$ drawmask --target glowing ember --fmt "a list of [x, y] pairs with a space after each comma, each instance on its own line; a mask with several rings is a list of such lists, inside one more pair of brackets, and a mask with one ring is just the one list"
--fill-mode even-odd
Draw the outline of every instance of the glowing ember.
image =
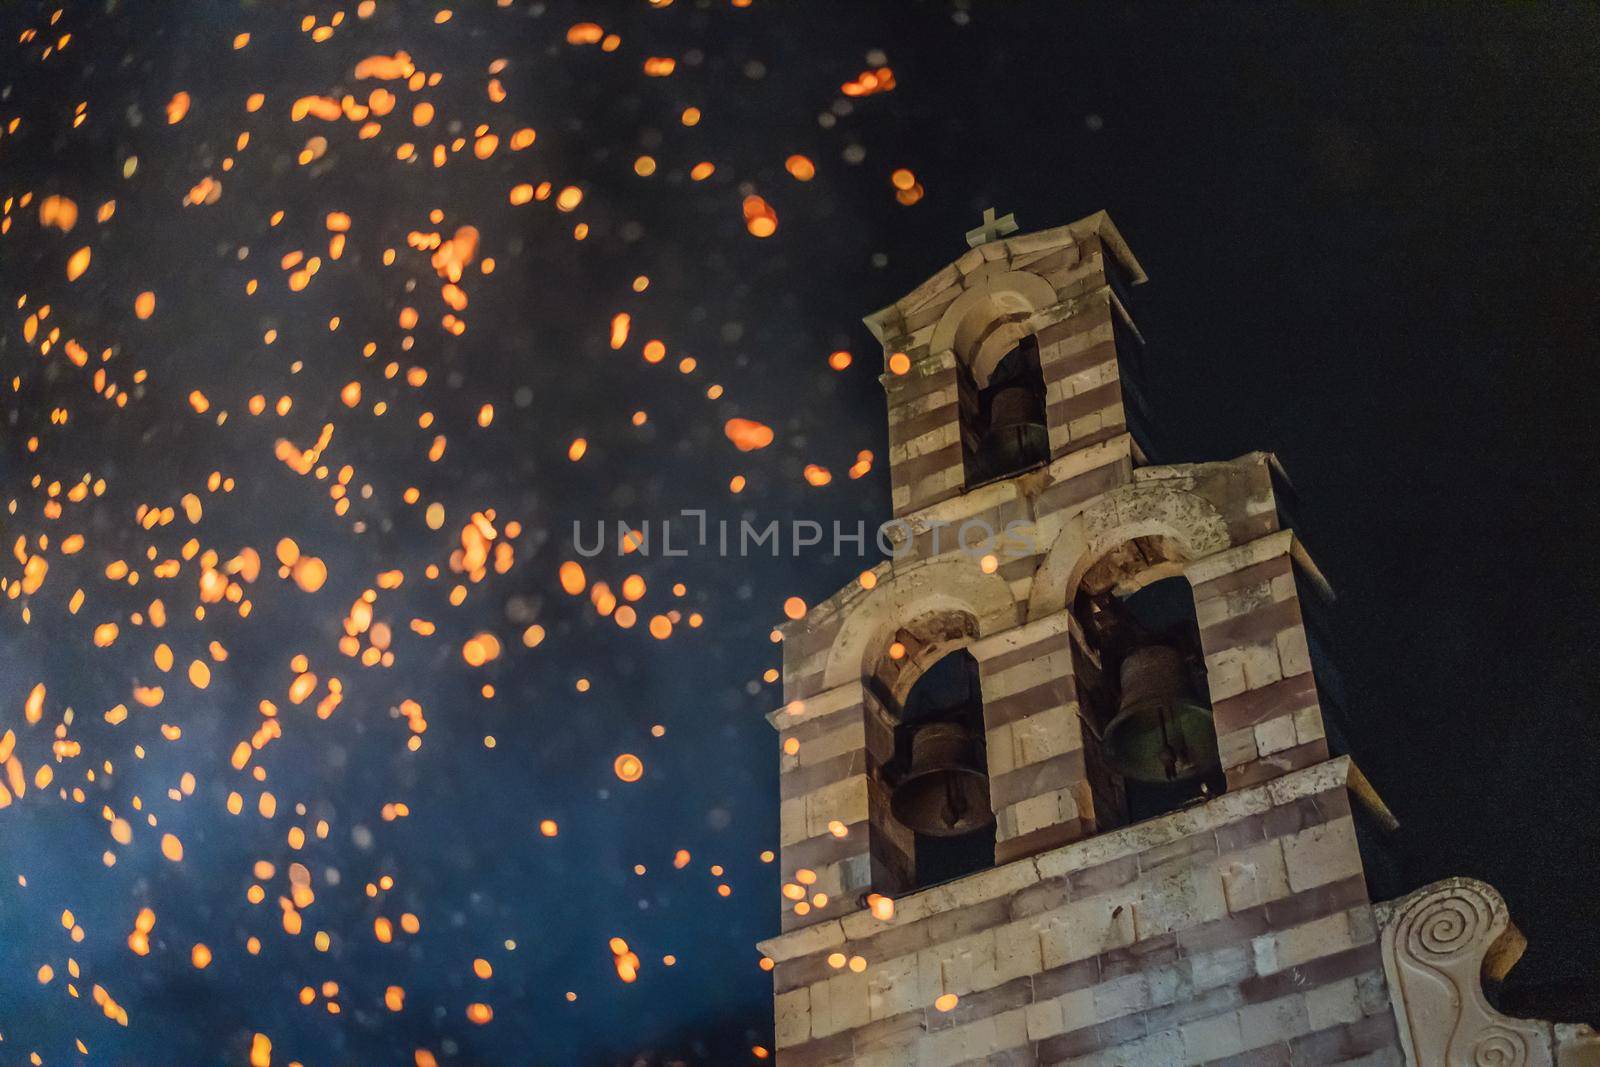
[[770, 445], [774, 438], [773, 430], [764, 424], [743, 418], [734, 418], [727, 421], [724, 428], [726, 435], [739, 451], [744, 452], [759, 450]]
[[[46, 854], [19, 853], [1, 906], [14, 921], [25, 1015], [55, 1020], [88, 1006], [115, 1028], [84, 1030], [76, 1058], [144, 1063], [163, 1033], [195, 1038], [169, 1057], [313, 1063], [323, 1029], [352, 1063], [570, 1056], [484, 1045], [554, 1002], [576, 1013], [694, 975], [695, 941], [745, 935], [730, 909], [771, 893], [752, 880], [777, 875], [774, 851], [714, 844], [744, 767], [734, 748], [768, 684], [716, 676], [714, 648], [787, 593], [681, 559], [635, 516], [640, 502], [678, 507], [684, 456], [724, 504], [784, 507], [836, 477], [872, 472], [871, 427], [807, 435], [809, 387], [853, 366], [847, 323], [773, 342], [774, 301], [808, 241], [829, 233], [845, 145], [794, 133], [840, 100], [815, 70], [862, 71], [842, 92], [865, 97], [894, 88], [877, 54], [789, 72], [811, 97], [749, 123], [705, 70], [730, 58], [715, 36], [679, 49], [665, 19], [685, 29], [711, 10], [656, 0], [632, 14], [601, 7], [560, 19], [526, 2], [420, 8], [356, 0], [283, 12], [236, 4], [193, 33], [146, 32], [158, 16], [101, 6], [18, 11], [0, 114], [0, 150], [14, 179], [0, 204], [8, 321], [6, 531], [0, 600], [16, 671], [0, 736], [0, 810], [17, 839], [62, 842]], [[682, 808], [594, 779], [608, 758], [619, 783], [641, 783], [648, 744], [654, 782], [682, 785]], [[605, 514], [606, 553], [573, 544], [568, 519]], [[543, 924], [585, 932], [581, 957], [540, 946]], [[874, 156], [856, 183], [879, 200], [893, 155]], [[827, 894], [795, 873], [795, 907], [828, 908]], [[170, 995], [175, 966], [217, 1011]], [[17, 1062], [72, 1059], [59, 1034]], [[689, 711], [717, 715], [715, 735], [682, 728]], [[653, 818], [649, 841], [618, 829]]]
[[636, 782], [643, 776], [643, 765], [641, 759], [631, 754], [625, 753], [616, 757], [613, 763], [613, 770], [617, 778], [628, 783]]

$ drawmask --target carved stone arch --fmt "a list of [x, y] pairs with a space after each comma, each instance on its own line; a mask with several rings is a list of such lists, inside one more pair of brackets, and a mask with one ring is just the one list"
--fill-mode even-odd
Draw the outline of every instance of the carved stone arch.
[[887, 698], [887, 709], [893, 718], [905, 708], [910, 692], [927, 670], [950, 654], [973, 645], [979, 638], [978, 620], [968, 610], [921, 610], [903, 621], [891, 636], [906, 649], [899, 661], [892, 660], [888, 653], [890, 635], [880, 635], [885, 640], [874, 642], [867, 648], [865, 668], [873, 671], [867, 685], [881, 698]]
[[1059, 302], [1054, 288], [1040, 276], [1026, 271], [1004, 271], [990, 274], [972, 285], [947, 308], [936, 325], [930, 343], [930, 351], [936, 354], [951, 350], [960, 363], [967, 367], [979, 389], [987, 388], [989, 376], [1002, 358], [1026, 335], [1033, 332], [1029, 321], [1033, 315]]
[[839, 630], [827, 657], [823, 684], [827, 689], [864, 679], [883, 656], [899, 628], [926, 616], [939, 613], [963, 613], [973, 618], [979, 638], [1008, 628], [1017, 622], [1017, 604], [1008, 583], [997, 574], [984, 574], [974, 561], [963, 556], [938, 559], [897, 571], [855, 606]]
[[1136, 484], [1121, 488], [1099, 498], [1066, 521], [1036, 572], [1030, 588], [1027, 616], [1030, 621], [1045, 618], [1066, 608], [1086, 573], [1109, 551], [1137, 538], [1158, 537], [1167, 539], [1185, 563], [1232, 547], [1225, 519], [1212, 503], [1196, 493], [1158, 485]]

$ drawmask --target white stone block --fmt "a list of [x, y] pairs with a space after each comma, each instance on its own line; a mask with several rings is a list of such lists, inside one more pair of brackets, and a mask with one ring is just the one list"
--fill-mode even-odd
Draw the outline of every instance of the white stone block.
[[1216, 866], [1229, 912], [1238, 913], [1288, 895], [1289, 885], [1280, 841], [1275, 839], [1219, 858]]
[[1276, 641], [1282, 677], [1294, 677], [1307, 673], [1312, 669], [1310, 660], [1307, 635], [1303, 625], [1294, 625], [1278, 633]]
[[1338, 1025], [1360, 1021], [1363, 1016], [1356, 980], [1352, 977], [1309, 990], [1305, 994], [1310, 1029], [1314, 1031]]
[[975, 1021], [948, 1030], [932, 1033], [923, 1043], [921, 1063], [929, 1067], [947, 1067], [969, 1061], [984, 1061], [1008, 1049], [1024, 1044], [1027, 1040], [1024, 1009], [1018, 1009]]
[[787, 846], [806, 840], [809, 835], [807, 829], [805, 796], [781, 800], [779, 813], [780, 831], [780, 845]]
[[1051, 915], [1041, 932], [1041, 945], [1045, 970], [1126, 946], [1136, 940], [1135, 901], [1130, 893], [1114, 897], [1108, 894], [1069, 903]]
[[921, 1067], [920, 1042], [910, 1042], [882, 1048], [876, 1048], [866, 1052], [858, 1052], [851, 1059], [852, 1067]]
[[1094, 986], [1071, 991], [1055, 999], [1061, 1008], [1064, 1031], [1073, 1031], [1093, 1024], [1098, 1020], [1095, 1009]]
[[1060, 825], [1078, 817], [1079, 811], [1075, 797], [1070, 789], [1060, 789], [1028, 798], [1012, 806], [1010, 810], [1015, 820], [1015, 835], [1022, 835], [1047, 827]]
[[1205, 867], [1181, 869], [1159, 877], [1147, 877], [1141, 880], [1138, 913], [1141, 935], [1148, 936], [1185, 929], [1228, 915], [1228, 908], [1222, 882], [1209, 865]]
[[931, 1003], [939, 995], [946, 993], [965, 995], [973, 990], [974, 959], [973, 951], [976, 946], [983, 955], [982, 961], [992, 972], [993, 964], [993, 937], [989, 935], [986, 954], [979, 944], [981, 937], [965, 938], [924, 949], [918, 953], [918, 982], [926, 1003]]
[[857, 1028], [870, 1022], [867, 974], [850, 971], [846, 968], [827, 980], [831, 1032], [840, 1032]]
[[1355, 979], [1359, 1004], [1363, 1014], [1368, 1016], [1389, 1011], [1391, 1006], [1391, 999], [1384, 974], [1380, 970], [1359, 975]]
[[1217, 622], [1239, 617], [1269, 605], [1273, 600], [1271, 583], [1265, 580], [1208, 598], [1196, 606], [1197, 622], [1202, 629]]
[[1104, 426], [1105, 411], [1097, 411], [1072, 420], [1069, 424], [1068, 431], [1071, 440], [1078, 440], [1100, 431]]
[[1020, 767], [1082, 748], [1082, 736], [1074, 705], [1046, 709], [1011, 724], [1015, 759], [1014, 765]]
[[1191, 957], [1189, 970], [1193, 987], [1199, 992], [1237, 983], [1255, 974], [1255, 954], [1246, 946], [1229, 946], [1221, 949]]
[[[993, 701], [1034, 688], [1053, 679], [1070, 677], [1071, 671], [1070, 651], [1064, 647], [1040, 653], [1036, 658], [996, 672], [982, 672], [983, 696], [986, 702]], [[955, 533], [947, 534], [947, 539], [954, 541]]]
[[1254, 734], [1259, 755], [1265, 756], [1294, 747], [1298, 740], [1293, 715], [1282, 715], [1254, 726]]
[[1169, 1005], [1193, 996], [1195, 987], [1187, 967], [1167, 965], [1147, 969], [1142, 972], [1148, 980], [1152, 1004], [1159, 1006]]
[[1220, 760], [1224, 768], [1236, 767], [1254, 760], [1259, 755], [1254, 728], [1246, 727], [1221, 734], [1218, 739]]
[[1258, 865], [1254, 861], [1234, 860], [1223, 864], [1219, 872], [1225, 901], [1229, 912], [1237, 914], [1262, 904], [1262, 890]]
[[1345, 786], [1348, 779], [1350, 762], [1348, 756], [1339, 756], [1296, 772], [1282, 776], [1264, 783], [1265, 790], [1272, 806], [1280, 806], [1304, 796], [1315, 796], [1334, 788]]
[[1322, 825], [1311, 827], [1281, 840], [1290, 888], [1296, 893], [1325, 884], [1361, 874], [1362, 870], [1360, 855], [1355, 836], [1352, 817], [1347, 816]]
[[1254, 938], [1251, 943], [1251, 947], [1254, 959], [1254, 968], [1257, 974], [1264, 976], [1277, 973], [1281, 968], [1279, 961], [1277, 940], [1274, 934], [1266, 934]]
[[1027, 1042], [1025, 1010], [1019, 1008], [994, 1016], [997, 1044], [992, 1051], [998, 1052], [1017, 1047]]
[[1035, 1041], [1065, 1032], [1067, 1028], [1060, 998], [1055, 998], [1030, 1004], [1025, 1007], [1026, 1027], [1027, 1039]]
[[1238, 1054], [1245, 1049], [1238, 1013], [1233, 1010], [1218, 1015], [1185, 1024], [1179, 1030], [1183, 1045], [1184, 1055], [1179, 1062], [1195, 1064], [1227, 1058]]
[[1042, 951], [1036, 921], [1009, 923], [994, 929], [995, 942], [996, 978], [999, 984], [1015, 978], [1039, 973], [1043, 970]]
[[1303, 995], [1297, 993], [1274, 1000], [1242, 1007], [1238, 1011], [1242, 1041], [1246, 1049], [1287, 1041], [1310, 1032], [1309, 1019]]
[[1306, 744], [1324, 738], [1326, 735], [1320, 707], [1315, 705], [1295, 711], [1293, 715], [1297, 739], [1300, 744]]
[[1244, 675], [1247, 688], [1256, 689], [1264, 687], [1278, 681], [1285, 676], [1281, 667], [1278, 647], [1274, 642], [1245, 645], [1240, 648]]
[[873, 1021], [928, 1006], [921, 995], [917, 956], [912, 953], [872, 965], [866, 970], [868, 1014]]
[[798, 766], [812, 766], [865, 748], [865, 721], [859, 721], [802, 742], [795, 758]]
[[1127, 1043], [1105, 1052], [1100, 1062], [1110, 1067], [1168, 1067], [1183, 1062], [1183, 1051], [1182, 1038], [1179, 1030], [1173, 1029]]
[[810, 1000], [808, 987], [801, 987], [775, 996], [775, 1042], [780, 1049], [802, 1043], [810, 1038]]
[[1061, 380], [1065, 396], [1074, 396], [1119, 380], [1118, 362], [1114, 357], [1101, 363], [1083, 370]]
[[1095, 1022], [1101, 1022], [1147, 1010], [1154, 1006], [1147, 976], [1138, 971], [1100, 983], [1092, 988]]
[[1244, 692], [1249, 688], [1246, 678], [1243, 652], [1240, 648], [1230, 647], [1206, 657], [1207, 679], [1210, 698], [1215, 703]]
[[806, 808], [806, 838], [816, 837], [829, 832], [829, 824], [836, 821], [849, 825], [868, 820], [868, 801], [867, 780], [864, 774], [850, 777], [815, 790], [804, 797]]

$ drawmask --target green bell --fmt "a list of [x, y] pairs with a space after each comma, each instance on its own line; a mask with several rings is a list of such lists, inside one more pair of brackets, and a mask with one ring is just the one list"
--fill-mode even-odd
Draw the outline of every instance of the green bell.
[[1149, 783], [1175, 783], [1195, 780], [1214, 772], [1220, 764], [1211, 710], [1194, 697], [1182, 654], [1176, 648], [1151, 644], [1128, 653], [1120, 668], [1121, 698], [1118, 712], [1102, 733], [1102, 749], [1108, 764], [1125, 778]]

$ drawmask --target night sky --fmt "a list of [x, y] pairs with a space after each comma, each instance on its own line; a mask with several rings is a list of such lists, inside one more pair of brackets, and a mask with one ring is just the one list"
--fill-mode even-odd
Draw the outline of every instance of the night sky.
[[1375, 899], [1460, 873], [1495, 884], [1531, 945], [1498, 998], [1509, 1010], [1600, 1022], [1599, 685], [1592, 523], [1600, 318], [1600, 17], [1521, 5], [1477, 14], [1056, 3], [582, 2], [169, 3], [108, 1], [0, 10], [0, 753], [11, 752], [0, 813], [0, 1062], [366, 1064], [755, 1063], [770, 1045], [770, 987], [754, 943], [777, 930], [777, 773], [773, 627], [790, 597], [819, 602], [877, 557], [719, 558], [714, 551], [577, 554], [572, 524], [658, 524], [690, 508], [727, 520], [882, 521], [888, 514], [880, 354], [860, 321], [958, 256], [987, 205], [1039, 230], [1107, 208], [1152, 279], [1136, 293], [1157, 461], [1182, 463], [1273, 450], [1293, 481], [1291, 520], [1339, 595], [1318, 617], [1333, 729], [1402, 821], [1399, 833], [1364, 837]]

